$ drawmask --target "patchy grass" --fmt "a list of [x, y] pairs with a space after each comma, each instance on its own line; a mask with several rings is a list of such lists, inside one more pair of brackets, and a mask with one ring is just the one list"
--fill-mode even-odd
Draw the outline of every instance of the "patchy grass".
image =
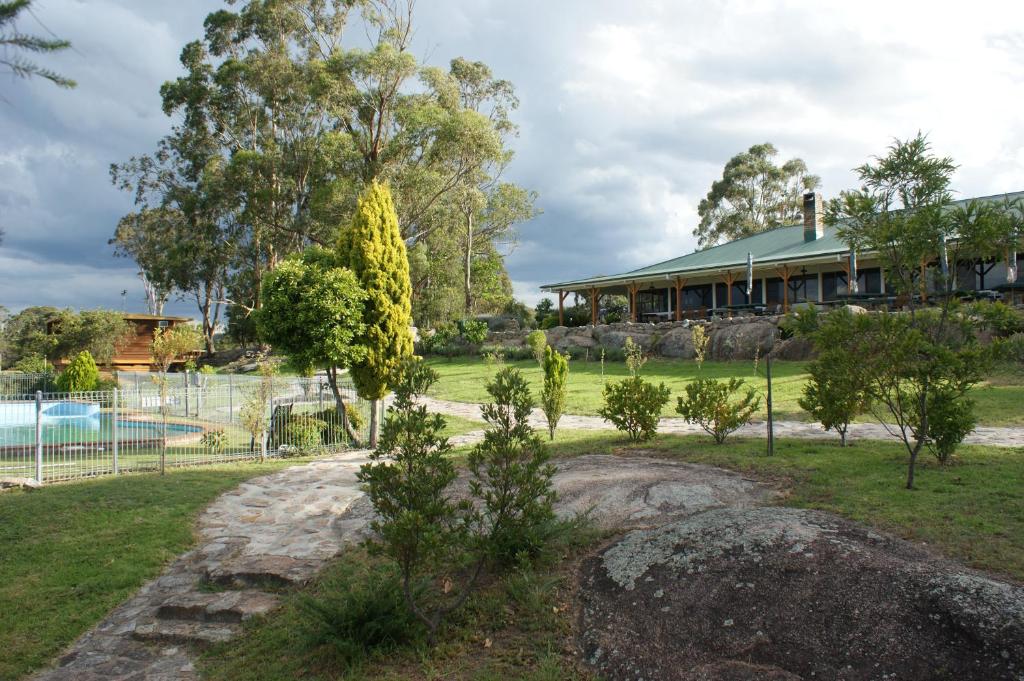
[[[1000, 366], [992, 377], [973, 391], [981, 424], [991, 426], [1024, 425], [1024, 411], [1020, 407], [1024, 397], [1024, 374]], [[463, 402], [480, 403], [488, 400], [485, 385], [495, 371], [482, 358], [431, 358], [428, 363], [441, 377], [429, 393], [435, 397]], [[600, 361], [571, 361], [568, 381], [566, 413], [596, 416], [603, 403], [602, 390], [605, 380], [620, 380], [629, 374], [623, 362], [605, 362], [603, 370]], [[807, 377], [805, 362], [774, 362], [773, 367], [773, 401], [776, 418], [807, 421], [810, 416], [799, 407], [798, 401]], [[675, 397], [682, 394], [683, 387], [698, 375], [697, 365], [694, 361], [653, 358], [643, 368], [644, 377], [656, 383], [663, 382], [671, 389], [673, 396], [662, 412], [662, 416], [675, 416]], [[757, 388], [763, 396], [766, 392], [765, 365], [763, 359], [755, 369], [753, 361], [719, 362], [705, 362], [701, 375], [716, 378], [738, 377], [744, 379]], [[542, 372], [534, 360], [505, 363], [519, 369], [528, 381], [535, 396], [539, 396], [543, 379]], [[754, 418], [764, 418], [766, 414], [763, 398], [762, 409]], [[861, 420], [872, 420], [866, 416]]]
[[[592, 679], [573, 654], [571, 604], [575, 561], [601, 537], [590, 529], [577, 525], [575, 531], [563, 533], [561, 541], [536, 566], [489, 577], [463, 608], [450, 615], [435, 649], [425, 646], [423, 631], [413, 630], [402, 644], [386, 643], [366, 650], [355, 635], [337, 636], [336, 631], [356, 632], [359, 618], [364, 617], [369, 628], [376, 628], [374, 620], [393, 607], [391, 592], [382, 587], [379, 602], [368, 607], [364, 596], [347, 597], [338, 590], [357, 593], [380, 581], [389, 568], [360, 549], [348, 552], [326, 569], [311, 586], [287, 596], [282, 607], [265, 618], [249, 623], [242, 638], [209, 650], [200, 664], [205, 678], [215, 681], [283, 681], [297, 678], [356, 681], [373, 679], [391, 681], [440, 679], [484, 681], [514, 679], [530, 681], [567, 681]], [[322, 617], [310, 616], [309, 601], [335, 608], [330, 620], [344, 625], [325, 628]]]
[[620, 433], [605, 431], [558, 431], [551, 449], [557, 458], [584, 454], [649, 455], [723, 467], [777, 482], [789, 492], [780, 504], [826, 510], [879, 528], [909, 540], [925, 542], [968, 565], [1024, 580], [1024, 496], [1020, 492], [1020, 481], [1024, 479], [1024, 448], [1004, 448], [964, 445], [958, 451], [956, 463], [945, 467], [926, 457], [919, 460], [914, 491], [904, 490], [907, 454], [899, 443], [859, 440], [842, 449], [836, 440], [777, 439], [774, 457], [767, 457], [764, 440], [734, 438], [719, 446], [705, 436], [659, 435], [649, 442], [633, 445]]

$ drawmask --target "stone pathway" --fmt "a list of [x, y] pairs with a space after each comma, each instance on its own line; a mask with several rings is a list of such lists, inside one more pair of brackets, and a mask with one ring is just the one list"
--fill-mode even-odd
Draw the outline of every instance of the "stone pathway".
[[144, 586], [135, 596], [115, 609], [102, 623], [78, 640], [55, 667], [36, 676], [45, 681], [173, 681], [198, 679], [189, 650], [230, 639], [241, 630], [241, 622], [277, 607], [276, 588], [304, 583], [365, 526], [365, 516], [342, 515], [361, 495], [355, 475], [367, 452], [353, 452], [286, 469], [249, 481], [223, 495], [205, 511], [198, 522], [199, 546], [175, 560], [160, 577]]
[[[979, 427], [964, 439], [964, 443], [1006, 447], [1024, 447], [1024, 427]], [[812, 439], [837, 438], [834, 432], [823, 431], [819, 423], [777, 420], [775, 424], [775, 436]], [[479, 404], [448, 401], [424, 396], [420, 401], [431, 410], [444, 414], [482, 421]], [[614, 426], [598, 416], [568, 415], [561, 417], [559, 428], [578, 430], [613, 430]], [[849, 426], [848, 439], [887, 440], [896, 438], [879, 423], [856, 423]], [[658, 432], [680, 434], [705, 434], [701, 428], [680, 418], [661, 418]], [[751, 423], [737, 430], [737, 435], [755, 437], [765, 435], [766, 424], [760, 421]], [[546, 423], [541, 409], [535, 409], [531, 417], [531, 422], [537, 429], [546, 429]], [[464, 444], [459, 442], [452, 438], [453, 444]]]

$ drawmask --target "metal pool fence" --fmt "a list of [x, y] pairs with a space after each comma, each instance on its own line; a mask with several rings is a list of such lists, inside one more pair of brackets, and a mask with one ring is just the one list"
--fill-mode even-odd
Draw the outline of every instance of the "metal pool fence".
[[369, 403], [358, 399], [350, 382], [338, 386], [345, 416], [337, 409], [335, 396], [325, 378], [301, 378], [213, 377], [196, 374], [168, 374], [164, 384], [154, 374], [120, 375], [117, 389], [83, 393], [38, 392], [0, 397], [0, 478], [31, 478], [41, 483], [166, 468], [323, 452], [348, 448], [364, 443], [368, 437]]
[[41, 391], [48, 392], [56, 389], [54, 382], [55, 376], [51, 373], [27, 373], [3, 371], [0, 375], [0, 396], [23, 395]]

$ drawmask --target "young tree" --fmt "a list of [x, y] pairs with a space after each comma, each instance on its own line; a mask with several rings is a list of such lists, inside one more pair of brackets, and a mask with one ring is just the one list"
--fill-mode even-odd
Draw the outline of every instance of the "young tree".
[[715, 181], [707, 195], [699, 204], [698, 211], [701, 220], [694, 232], [701, 249], [777, 227], [800, 219], [802, 207], [802, 194], [819, 186], [820, 178], [808, 174], [806, 164], [797, 157], [777, 166], [774, 159], [778, 152], [770, 142], [756, 145], [730, 159], [725, 166], [721, 179]]
[[555, 469], [549, 462], [549, 453], [528, 422], [533, 403], [528, 384], [516, 368], [507, 367], [500, 370], [486, 387], [494, 402], [482, 406], [481, 412], [489, 427], [482, 442], [474, 447], [469, 456], [468, 465], [471, 474], [470, 489], [473, 497], [480, 500], [483, 526], [488, 529], [487, 552], [489, 558], [506, 565], [536, 555], [545, 541], [543, 529], [554, 517], [552, 508], [555, 496], [551, 481]]
[[337, 253], [320, 247], [311, 247], [300, 255], [289, 257], [265, 278], [262, 294], [262, 306], [255, 314], [262, 338], [276, 349], [289, 356], [297, 367], [325, 369], [343, 427], [352, 438], [347, 409], [339, 388], [338, 375], [340, 369], [350, 367], [365, 356], [367, 350], [358, 342], [365, 330], [364, 315], [365, 293], [350, 270], [343, 268]]
[[78, 354], [58, 376], [56, 380], [56, 386], [59, 391], [70, 393], [94, 391], [100, 379], [99, 369], [89, 351], [83, 350]]
[[412, 355], [413, 343], [411, 328], [411, 287], [405, 244], [399, 232], [397, 218], [389, 190], [383, 185], [373, 181], [360, 198], [358, 208], [350, 227], [342, 231], [339, 241], [340, 258], [354, 273], [367, 295], [363, 313], [364, 330], [359, 339], [365, 350], [365, 355], [351, 366], [351, 373], [359, 395], [372, 402], [370, 433], [370, 447], [376, 446], [378, 426], [378, 401], [388, 393], [388, 381], [404, 359]]
[[156, 380], [159, 385], [163, 432], [160, 460], [160, 473], [164, 475], [166, 463], [168, 412], [169, 401], [167, 391], [168, 381], [167, 374], [172, 365], [199, 351], [202, 344], [202, 336], [196, 328], [188, 324], [180, 324], [166, 328], [155, 329], [151, 349], [151, 353], [160, 370]]
[[[473, 512], [469, 503], [456, 501], [450, 488], [458, 475], [449, 454], [451, 446], [444, 435], [445, 421], [441, 415], [428, 413], [426, 407], [416, 404], [416, 398], [424, 393], [437, 378], [437, 374], [417, 360], [407, 358], [399, 365], [392, 378], [396, 398], [385, 419], [378, 448], [371, 454], [371, 462], [362, 466], [357, 476], [376, 512], [376, 518], [371, 524], [375, 536], [370, 548], [391, 558], [398, 566], [405, 600], [410, 609], [427, 628], [430, 644], [434, 643], [443, 618], [462, 605], [473, 589], [484, 563], [480, 558], [465, 572]], [[459, 588], [454, 585], [460, 573], [465, 576]]]
[[852, 249], [875, 252], [882, 264], [887, 288], [905, 296], [910, 306], [910, 314], [881, 313], [857, 316], [855, 334], [848, 342], [865, 370], [866, 383], [873, 404], [881, 406], [895, 422], [894, 434], [900, 438], [908, 454], [907, 489], [913, 488], [916, 461], [921, 450], [940, 436], [948, 452], [956, 433], [965, 433], [964, 410], [955, 406], [983, 376], [986, 362], [968, 321], [957, 311], [949, 278], [938, 275], [947, 294], [938, 296], [937, 308], [918, 310], [913, 296], [926, 293], [926, 264], [942, 257], [942, 252], [955, 237], [966, 251], [980, 247], [998, 227], [987, 212], [966, 217], [949, 210], [951, 199], [950, 182], [955, 166], [951, 158], [934, 156], [926, 138], [920, 134], [910, 140], [893, 142], [886, 155], [857, 169], [862, 188], [845, 192], [829, 203], [826, 221], [836, 225], [840, 236]]
[[[700, 377], [684, 387], [685, 395], [677, 398], [677, 411], [688, 423], [696, 423], [712, 436], [716, 444], [723, 444], [728, 435], [747, 423], [760, 406], [760, 398], [752, 387], [746, 389], [745, 393], [740, 393], [744, 380], [730, 377], [729, 381]], [[739, 400], [733, 400], [731, 396], [740, 392]]]
[[556, 427], [565, 409], [567, 376], [569, 372], [568, 363], [568, 358], [550, 346], [545, 346], [542, 366], [544, 374], [544, 380], [542, 396], [542, 406], [548, 425], [550, 439], [553, 440]]
[[855, 325], [852, 313], [842, 308], [826, 314], [819, 328], [809, 334], [814, 344], [817, 357], [808, 367], [809, 378], [798, 401], [801, 407], [810, 413], [827, 430], [835, 430], [840, 436], [840, 445], [845, 447], [849, 423], [870, 408], [870, 399], [864, 367], [859, 357], [851, 353], [848, 341], [853, 337]]
[[630, 373], [629, 377], [618, 383], [607, 383], [603, 389], [604, 405], [599, 411], [600, 415], [614, 425], [619, 430], [626, 432], [632, 441], [648, 440], [655, 435], [662, 410], [670, 399], [670, 390], [662, 383], [656, 386], [641, 377], [640, 372], [647, 359], [642, 350], [631, 338], [627, 338], [624, 347], [627, 367]]
[[23, 13], [32, 13], [32, 0], [7, 0], [0, 3], [0, 64], [16, 77], [25, 78], [36, 76], [46, 79], [63, 88], [73, 88], [77, 86], [75, 81], [37, 64], [23, 57], [19, 52], [28, 52], [40, 54], [59, 52], [72, 47], [69, 41], [57, 38], [46, 38], [20, 32], [15, 24]]

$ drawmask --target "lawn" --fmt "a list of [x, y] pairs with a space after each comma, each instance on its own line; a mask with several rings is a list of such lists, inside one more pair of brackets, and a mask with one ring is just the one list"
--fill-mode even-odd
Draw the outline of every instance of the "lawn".
[[[139, 474], [52, 485], [31, 492], [13, 491], [0, 494], [0, 651], [0, 679], [14, 679], [42, 666], [148, 580], [158, 575], [165, 565], [194, 544], [193, 523], [201, 510], [219, 495], [247, 479], [306, 461], [296, 458], [168, 470], [167, 475]], [[446, 434], [453, 435], [480, 428], [479, 422], [450, 418]]]
[[[981, 426], [1024, 426], [1024, 374], [1017, 370], [1000, 367], [987, 382], [977, 387], [973, 393]], [[438, 372], [440, 378], [430, 391], [432, 396], [456, 401], [481, 403], [489, 399], [484, 385], [496, 369], [481, 358], [429, 359], [430, 366]], [[566, 412], [571, 414], [596, 415], [602, 404], [602, 388], [605, 380], [618, 380], [629, 374], [623, 362], [606, 362], [603, 367], [600, 362], [572, 361], [570, 367]], [[810, 417], [799, 407], [798, 400], [807, 377], [805, 362], [774, 362], [773, 367], [773, 400], [776, 418], [806, 420]], [[650, 359], [643, 369], [643, 375], [653, 382], [663, 382], [672, 390], [673, 398], [663, 411], [663, 416], [675, 416], [675, 396], [682, 393], [683, 386], [698, 375], [696, 362], [685, 360]], [[762, 359], [755, 370], [753, 361], [705, 362], [700, 374], [716, 378], [740, 377], [759, 388], [762, 394], [766, 393], [765, 364]], [[539, 396], [542, 386], [542, 372], [535, 361], [518, 361], [505, 364], [519, 368], [530, 383], [535, 396]], [[763, 399], [760, 419], [766, 414]]]

